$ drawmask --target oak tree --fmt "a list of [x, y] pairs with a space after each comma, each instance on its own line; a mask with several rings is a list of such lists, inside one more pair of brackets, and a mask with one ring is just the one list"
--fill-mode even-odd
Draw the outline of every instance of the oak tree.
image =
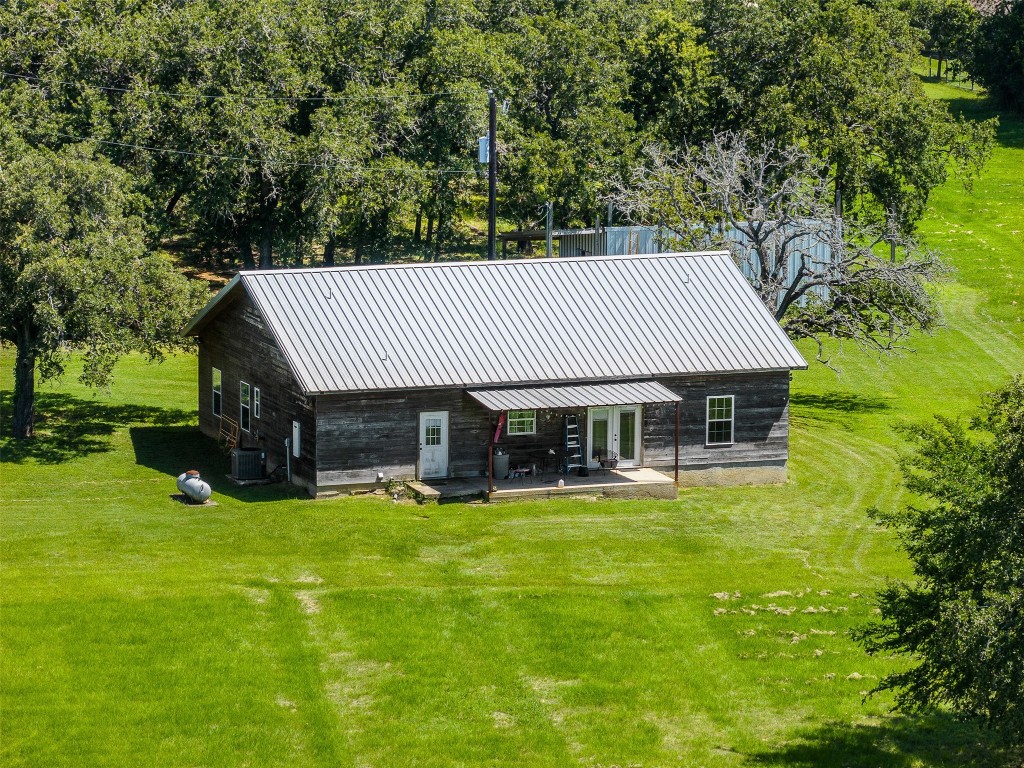
[[891, 653], [913, 659], [912, 667], [884, 676], [876, 690], [895, 690], [898, 708], [912, 712], [945, 704], [964, 717], [977, 719], [1016, 743], [1024, 743], [1024, 378], [1019, 376], [984, 400], [982, 411], [968, 422], [938, 416], [932, 424], [906, 427], [916, 450], [903, 460], [904, 484], [916, 500], [899, 510], [871, 510], [871, 516], [894, 532], [913, 563], [914, 580], [890, 582], [877, 596], [881, 617], [856, 634], [870, 653]]
[[32, 437], [35, 422], [34, 399], [36, 373], [43, 381], [61, 374], [72, 349], [83, 352], [82, 382], [96, 387], [108, 383], [116, 359], [130, 351], [141, 351], [154, 360], [183, 343], [180, 332], [186, 319], [201, 306], [206, 296], [205, 285], [188, 282], [167, 259], [148, 251], [143, 219], [144, 201], [130, 176], [101, 156], [89, 144], [70, 144], [56, 150], [30, 145], [5, 131], [0, 136], [0, 309], [0, 338], [16, 347], [15, 394], [13, 425], [15, 437]]

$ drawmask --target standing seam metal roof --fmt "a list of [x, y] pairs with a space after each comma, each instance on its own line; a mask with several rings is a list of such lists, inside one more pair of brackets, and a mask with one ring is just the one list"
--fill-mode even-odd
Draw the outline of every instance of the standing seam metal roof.
[[305, 392], [315, 393], [633, 379], [664, 375], [733, 372], [803, 368], [807, 365], [726, 252], [252, 271], [240, 273], [191, 323], [186, 332], [193, 333], [220, 298], [241, 283], [257, 305]]

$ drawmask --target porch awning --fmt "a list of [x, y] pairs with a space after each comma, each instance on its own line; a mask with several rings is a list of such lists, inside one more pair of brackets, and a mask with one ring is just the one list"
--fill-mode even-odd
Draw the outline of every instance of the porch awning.
[[683, 398], [655, 381], [640, 381], [599, 384], [529, 387], [516, 387], [480, 390], [468, 390], [467, 394], [489, 411], [526, 410], [679, 402]]

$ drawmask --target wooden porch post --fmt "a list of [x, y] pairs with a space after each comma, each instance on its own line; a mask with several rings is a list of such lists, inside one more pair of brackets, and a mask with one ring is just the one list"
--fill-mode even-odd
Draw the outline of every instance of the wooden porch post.
[[680, 401], [676, 401], [675, 412], [675, 442], [674, 446], [675, 450], [675, 458], [674, 462], [675, 468], [675, 484], [678, 485], [679, 479], [679, 443], [680, 421]]
[[494, 475], [493, 458], [494, 458], [493, 419], [489, 419], [491, 430], [488, 431], [488, 482], [486, 498], [490, 502], [492, 490], [494, 487]]

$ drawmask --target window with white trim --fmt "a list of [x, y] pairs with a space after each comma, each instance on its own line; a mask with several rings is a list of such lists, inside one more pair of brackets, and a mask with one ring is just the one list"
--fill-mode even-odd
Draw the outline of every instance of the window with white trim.
[[507, 418], [507, 435], [527, 435], [536, 433], [536, 410], [509, 410]]
[[220, 369], [216, 368], [212, 368], [212, 414], [218, 417], [222, 415], [222, 374]]
[[261, 417], [261, 391], [259, 387], [253, 387], [253, 418], [258, 419]]
[[707, 398], [707, 424], [706, 445], [726, 445], [734, 443], [734, 396], [716, 396]]
[[239, 393], [240, 411], [239, 424], [241, 429], [246, 432], [250, 431], [251, 421], [250, 385], [244, 381], [240, 381]]

